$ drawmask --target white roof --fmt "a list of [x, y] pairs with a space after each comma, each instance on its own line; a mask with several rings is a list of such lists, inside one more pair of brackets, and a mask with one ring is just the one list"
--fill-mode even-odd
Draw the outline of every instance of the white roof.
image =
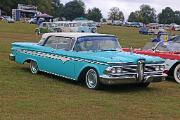
[[58, 36], [69, 37], [76, 38], [88, 36], [115, 36], [113, 35], [104, 34], [92, 33], [87, 33], [73, 32], [61, 32], [57, 33], [46, 33], [42, 35], [42, 38], [46, 38], [50, 36]]

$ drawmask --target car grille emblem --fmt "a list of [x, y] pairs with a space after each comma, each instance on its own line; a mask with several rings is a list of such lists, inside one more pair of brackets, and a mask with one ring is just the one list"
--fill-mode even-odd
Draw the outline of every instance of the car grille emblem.
[[143, 81], [144, 79], [144, 73], [145, 65], [144, 60], [139, 60], [138, 63], [138, 67], [137, 72], [138, 72], [137, 76], [139, 81]]

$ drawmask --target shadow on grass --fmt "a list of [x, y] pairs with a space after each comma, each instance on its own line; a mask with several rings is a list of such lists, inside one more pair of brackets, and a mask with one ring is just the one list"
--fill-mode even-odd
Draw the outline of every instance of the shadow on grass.
[[[98, 91], [105, 91], [111, 93], [127, 92], [131, 92], [144, 91], [149, 92], [153, 91], [157, 91], [160, 89], [156, 88], [152, 88], [150, 83], [149, 87], [145, 88], [138, 87], [137, 84], [124, 84], [122, 85], [102, 85]], [[85, 84], [85, 82], [81, 81], [76, 81], [68, 79], [58, 76], [43, 72], [40, 72], [37, 74], [48, 78], [54, 79], [52, 80], [56, 81], [61, 82], [66, 84], [75, 85], [84, 89], [88, 89]], [[30, 73], [30, 72], [29, 68], [21, 68], [22, 71]]]

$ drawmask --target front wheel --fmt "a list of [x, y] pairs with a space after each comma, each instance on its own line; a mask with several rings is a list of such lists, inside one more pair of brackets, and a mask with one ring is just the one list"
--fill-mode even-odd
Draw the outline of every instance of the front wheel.
[[86, 74], [86, 86], [90, 89], [98, 89], [100, 86], [99, 77], [97, 73], [94, 69], [89, 69]]
[[179, 64], [175, 67], [174, 72], [174, 78], [178, 84], [179, 82], [180, 84], [180, 64]]
[[37, 63], [35, 61], [31, 61], [29, 65], [31, 73], [33, 74], [37, 74], [39, 70], [38, 67]]

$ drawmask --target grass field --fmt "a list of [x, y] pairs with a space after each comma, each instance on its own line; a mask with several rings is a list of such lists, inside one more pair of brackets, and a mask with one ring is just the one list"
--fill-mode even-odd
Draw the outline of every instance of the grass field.
[[[102, 90], [97, 91], [89, 90], [82, 84], [62, 78], [46, 74], [41, 73], [37, 75], [33, 75], [30, 73], [27, 65], [19, 65], [16, 63], [9, 61], [8, 56], [10, 52], [10, 43], [17, 41], [26, 41], [37, 42], [40, 37], [34, 34], [35, 25], [23, 24], [24, 23], [9, 24], [0, 22], [0, 120], [49, 120], [85, 120], [83, 119], [92, 120], [132, 120], [136, 119], [139, 120], [176, 120], [180, 119], [180, 85], [171, 80], [160, 83], [155, 83], [150, 85], [149, 88], [144, 89], [129, 85], [108, 86], [104, 86]], [[142, 47], [152, 36], [138, 35], [138, 29], [134, 28], [129, 28], [106, 26], [101, 27], [98, 32], [116, 34], [120, 39], [121, 45], [124, 47]]]

